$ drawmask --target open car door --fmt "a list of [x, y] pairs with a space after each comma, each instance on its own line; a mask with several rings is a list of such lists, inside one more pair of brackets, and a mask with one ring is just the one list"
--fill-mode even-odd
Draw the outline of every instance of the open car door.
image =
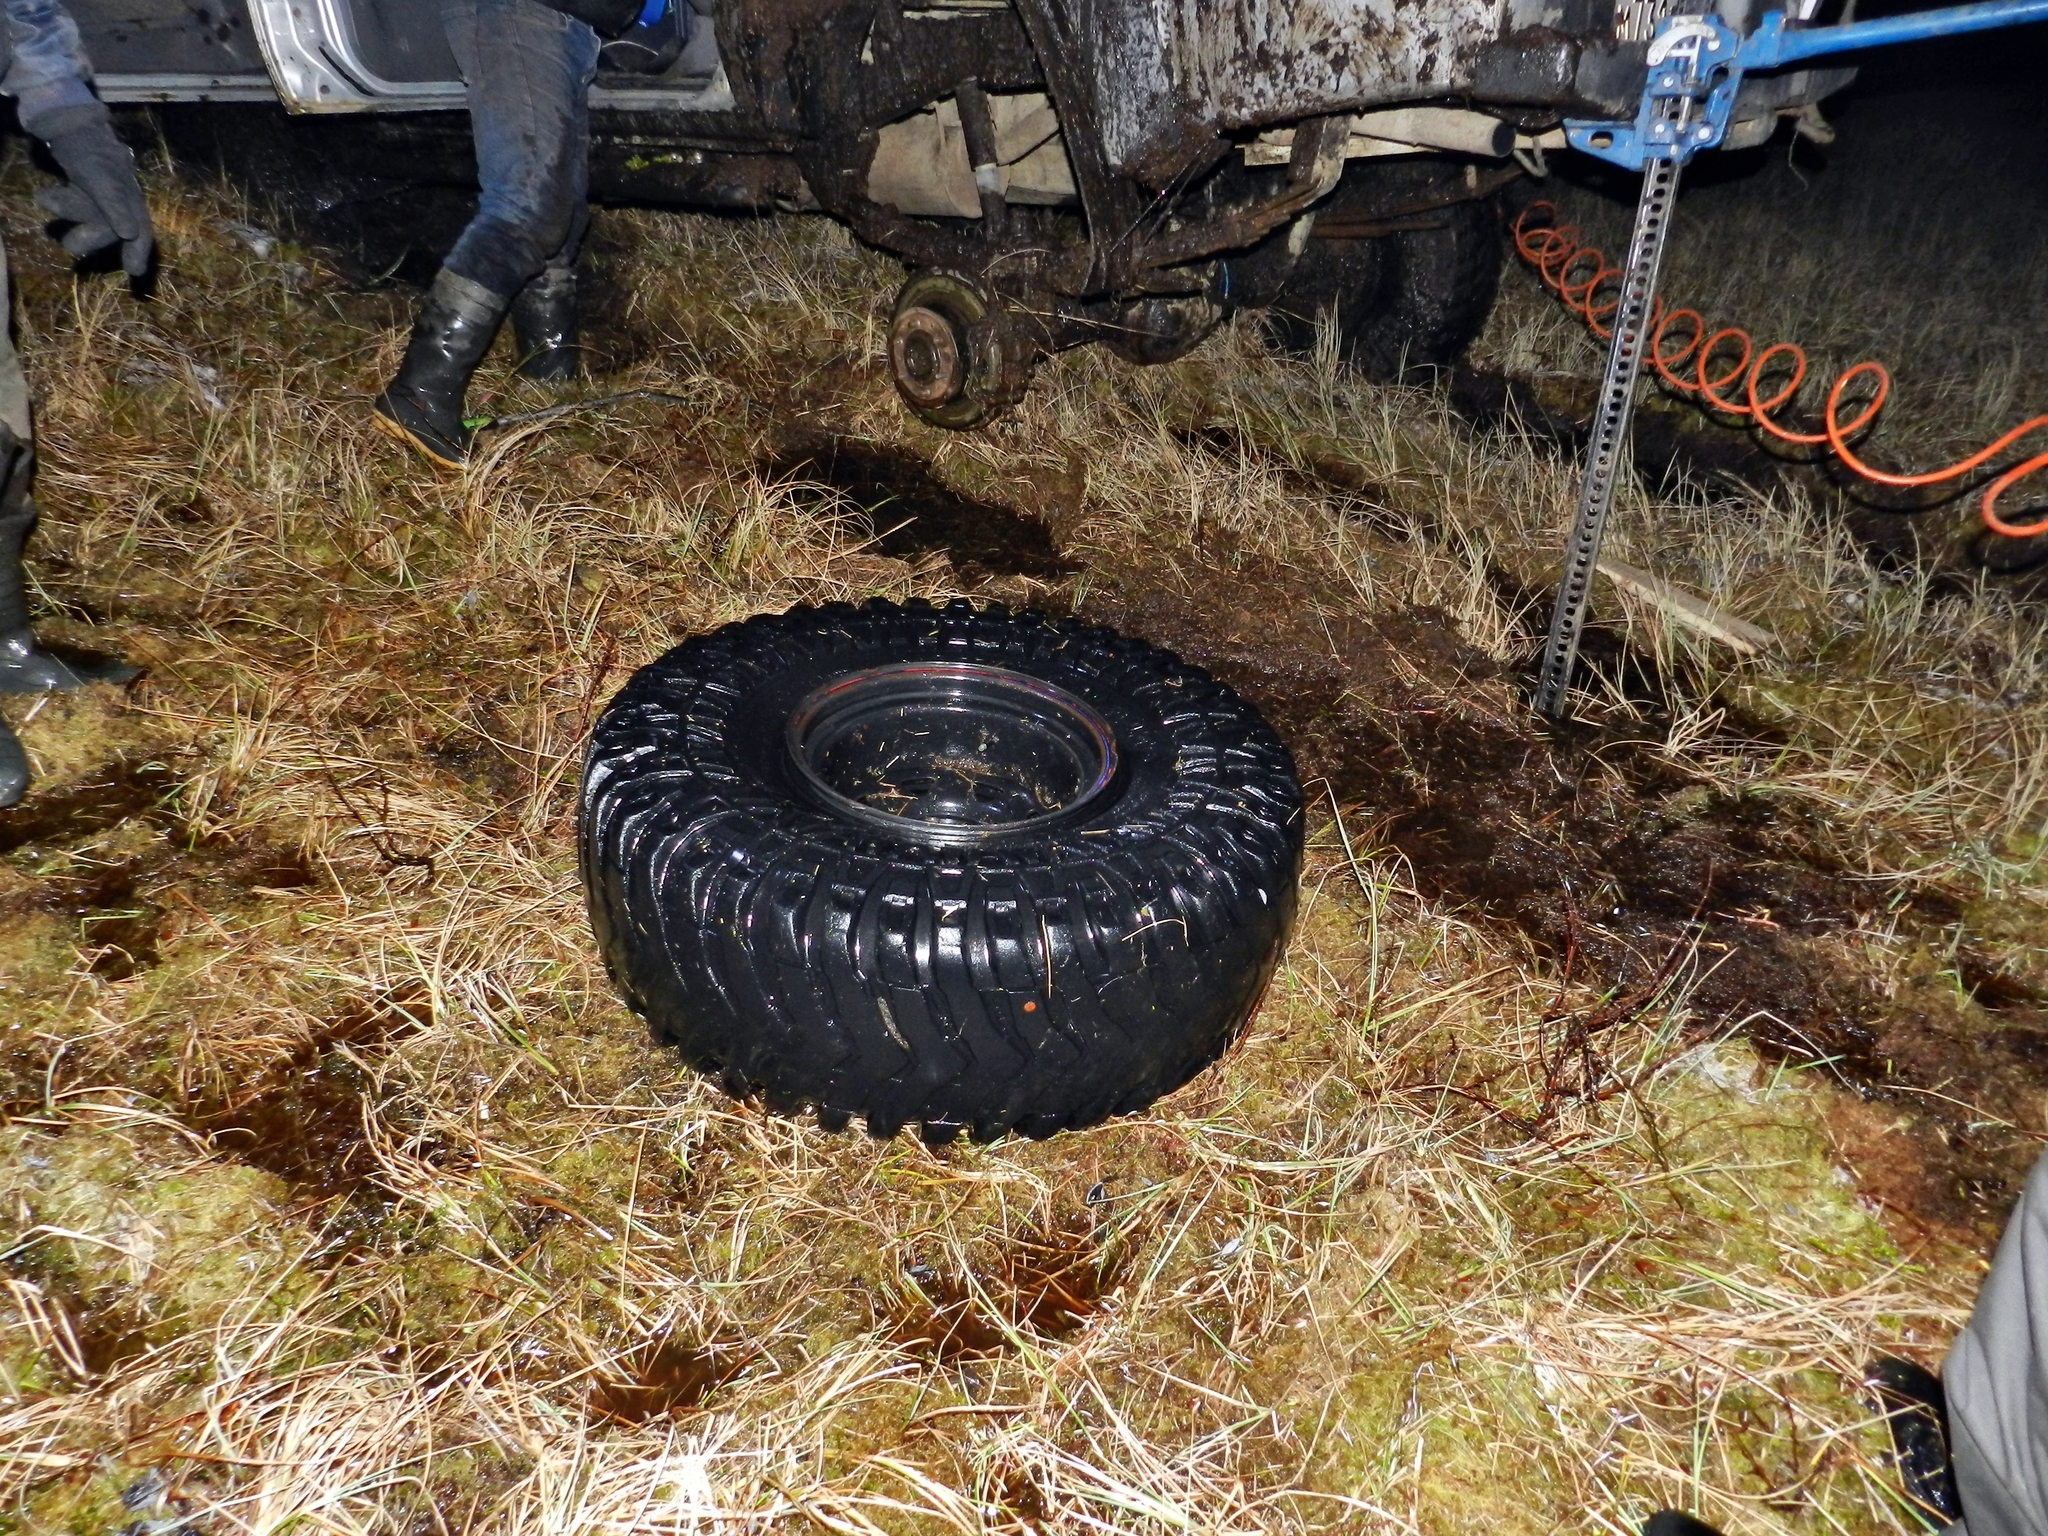
[[[278, 100], [300, 113], [445, 110], [463, 107], [467, 96], [444, 35], [437, 5], [419, 0], [223, 0], [216, 8], [180, 0], [68, 0], [96, 69], [101, 96], [112, 102]], [[693, 9], [692, 44], [660, 75], [636, 74], [602, 68], [592, 98], [593, 107], [635, 111], [717, 111], [731, 108], [733, 100], [718, 52], [708, 0], [679, 0]]]

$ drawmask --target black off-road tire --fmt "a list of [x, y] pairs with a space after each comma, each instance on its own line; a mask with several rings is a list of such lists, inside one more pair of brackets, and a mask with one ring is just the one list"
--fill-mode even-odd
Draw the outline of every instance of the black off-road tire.
[[1423, 382], [1456, 363], [1484, 327], [1496, 298], [1506, 248], [1500, 218], [1491, 199], [1456, 203], [1427, 215], [1430, 226], [1364, 239], [1311, 240], [1271, 315], [1280, 344], [1299, 355], [1313, 354], [1319, 325], [1328, 314], [1337, 328], [1340, 356], [1376, 382]]
[[[1243, 1031], [1276, 967], [1294, 912], [1303, 833], [1302, 795], [1288, 751], [1256, 713], [1223, 685], [1169, 653], [1079, 622], [994, 608], [873, 600], [757, 617], [688, 642], [638, 673], [601, 716], [582, 783], [581, 859], [593, 925], [613, 980], [656, 1035], [733, 1093], [787, 1114], [811, 1106], [830, 1130], [858, 1116], [877, 1137], [920, 1123], [927, 1141], [1045, 1135], [1140, 1111], [1215, 1061]], [[841, 750], [865, 749], [867, 724], [845, 728], [814, 752], [810, 735], [839, 699], [890, 698], [930, 677], [987, 679], [998, 700], [1044, 696], [1104, 729], [1103, 768], [1086, 791], [989, 827], [895, 813], [876, 800], [835, 805]], [[900, 756], [884, 756], [889, 771], [916, 787]]]

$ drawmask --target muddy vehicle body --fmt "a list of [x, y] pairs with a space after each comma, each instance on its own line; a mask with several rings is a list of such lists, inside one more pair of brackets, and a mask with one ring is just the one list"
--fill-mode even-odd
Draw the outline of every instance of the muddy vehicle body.
[[[604, 200], [713, 209], [824, 211], [912, 269], [891, 330], [892, 363], [907, 404], [939, 425], [972, 427], [1017, 401], [1045, 353], [1096, 341], [1141, 364], [1181, 356], [1233, 311], [1270, 306], [1297, 344], [1330, 314], [1351, 357], [1382, 376], [1449, 362], [1484, 323], [1503, 254], [1495, 197], [1558, 142], [1564, 117], [1632, 115], [1655, 22], [1678, 0], [1205, 0], [679, 0], [695, 13], [690, 45], [650, 72], [607, 67], [594, 90], [593, 193]], [[433, 5], [395, 0], [71, 0], [109, 101], [176, 105], [183, 131], [204, 120], [225, 159], [270, 159], [275, 190], [330, 199], [468, 172], [464, 94]], [[1843, 71], [1749, 80], [1730, 142], [1761, 142], [1780, 118], [1842, 83]], [[1730, 24], [1746, 31], [1764, 0], [1717, 0]], [[299, 121], [236, 118], [281, 105]]]

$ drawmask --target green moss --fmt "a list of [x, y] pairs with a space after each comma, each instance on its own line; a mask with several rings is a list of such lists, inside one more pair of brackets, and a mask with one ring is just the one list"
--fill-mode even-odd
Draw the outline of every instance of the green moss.
[[[294, 1271], [295, 1252], [276, 1212], [284, 1187], [273, 1176], [243, 1165], [171, 1159], [157, 1137], [137, 1138], [80, 1127], [56, 1137], [18, 1126], [0, 1130], [0, 1202], [28, 1216], [10, 1264], [70, 1315], [87, 1353], [109, 1365], [145, 1346], [211, 1327], [231, 1314], [257, 1320], [281, 1315], [310, 1290], [310, 1282]], [[56, 1374], [46, 1361], [35, 1367], [46, 1380]]]
[[[1830, 1158], [1813, 1085], [1762, 1069], [1745, 1046], [1703, 1048], [1660, 1079], [1651, 1101], [1660, 1146], [1640, 1148], [1649, 1173], [1624, 1191], [1569, 1166], [1503, 1167], [1487, 1192], [1505, 1238], [1493, 1261], [1475, 1268], [1473, 1235], [1437, 1224], [1424, 1230], [1386, 1279], [1384, 1303], [1369, 1306], [1353, 1334], [1305, 1344], [1264, 1373], [1327, 1375], [1333, 1383], [1316, 1484], [1421, 1513], [1427, 1531], [1590, 1529], [1592, 1504], [1649, 1511], [1679, 1497], [1666, 1476], [1647, 1476], [1648, 1431], [1684, 1431], [1696, 1369], [1713, 1399], [1699, 1428], [1716, 1460], [1706, 1477], [1715, 1488], [1757, 1494], [1813, 1483], [1812, 1424], [1853, 1422], [1863, 1415], [1849, 1385], [1823, 1369], [1779, 1370], [1773, 1333], [1725, 1357], [1730, 1375], [1668, 1347], [1644, 1352], [1667, 1387], [1558, 1371], [1573, 1316], [1641, 1319], [1653, 1331], [1702, 1314], [1739, 1342], [1748, 1319], [1801, 1300], [1817, 1308], [1898, 1266], [1898, 1250]], [[1567, 1475], [1594, 1442], [1612, 1442], [1613, 1485], [1586, 1489]], [[1428, 1341], [1422, 1354], [1370, 1343], [1403, 1335]], [[1556, 1465], [1528, 1451], [1556, 1442]], [[1812, 1509], [1804, 1493], [1787, 1510]]]

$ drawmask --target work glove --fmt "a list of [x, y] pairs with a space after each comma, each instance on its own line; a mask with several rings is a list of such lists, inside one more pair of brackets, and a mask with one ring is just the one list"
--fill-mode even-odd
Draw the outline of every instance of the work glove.
[[542, 5], [590, 25], [602, 38], [616, 39], [634, 26], [652, 26], [669, 7], [670, 0], [539, 0]]
[[121, 266], [130, 279], [142, 279], [150, 269], [155, 234], [136, 174], [133, 154], [115, 135], [104, 105], [94, 103], [62, 108], [39, 119], [32, 130], [43, 138], [69, 179], [68, 184], [39, 190], [35, 200], [52, 216], [73, 226], [60, 237], [64, 248], [75, 257], [85, 258], [119, 244]]
[[681, 55], [690, 38], [692, 11], [686, 0], [677, 0], [673, 5], [663, 0], [659, 7], [648, 6], [637, 21], [604, 45], [600, 55], [601, 67], [620, 72], [657, 75], [672, 66]]

